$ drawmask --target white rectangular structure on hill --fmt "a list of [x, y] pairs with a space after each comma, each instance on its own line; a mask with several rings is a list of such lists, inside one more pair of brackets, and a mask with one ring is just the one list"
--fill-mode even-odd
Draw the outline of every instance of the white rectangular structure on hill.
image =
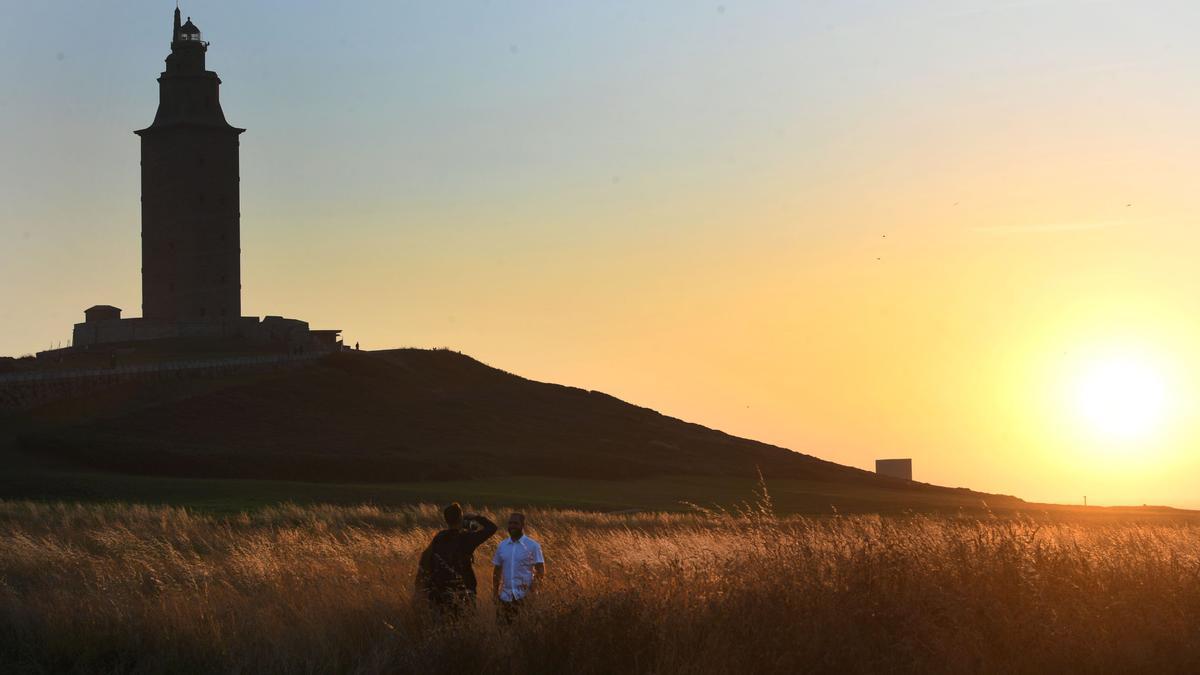
[[904, 459], [876, 459], [876, 474], [912, 481], [912, 458], [906, 458]]

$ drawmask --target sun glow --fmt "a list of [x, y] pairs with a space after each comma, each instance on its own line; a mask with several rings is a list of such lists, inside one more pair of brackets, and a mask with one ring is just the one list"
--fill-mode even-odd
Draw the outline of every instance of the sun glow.
[[1090, 360], [1083, 366], [1074, 381], [1071, 393], [1071, 401], [1076, 415], [1088, 432], [1104, 441], [1132, 441], [1145, 440], [1161, 429], [1168, 415], [1171, 399], [1168, 384], [1160, 366], [1151, 360], [1135, 354], [1113, 354]]

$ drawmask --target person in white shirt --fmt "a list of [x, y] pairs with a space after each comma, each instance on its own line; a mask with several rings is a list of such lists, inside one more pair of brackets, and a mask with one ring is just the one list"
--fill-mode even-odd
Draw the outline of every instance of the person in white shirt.
[[545, 576], [545, 566], [541, 545], [524, 534], [525, 518], [523, 514], [514, 512], [510, 516], [507, 527], [510, 537], [501, 541], [493, 557], [493, 591], [498, 603], [498, 616], [503, 623], [510, 623], [528, 595], [539, 587]]

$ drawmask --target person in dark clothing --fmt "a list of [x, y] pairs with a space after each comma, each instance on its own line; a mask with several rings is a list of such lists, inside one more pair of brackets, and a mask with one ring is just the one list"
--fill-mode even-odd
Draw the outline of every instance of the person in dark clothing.
[[477, 585], [473, 567], [473, 554], [477, 547], [497, 532], [497, 525], [484, 516], [477, 514], [464, 514], [460, 505], [456, 502], [443, 509], [447, 528], [437, 533], [429, 545], [422, 554], [418, 568], [417, 581], [418, 590], [424, 593], [431, 604], [439, 614], [457, 616], [465, 609], [474, 606]]

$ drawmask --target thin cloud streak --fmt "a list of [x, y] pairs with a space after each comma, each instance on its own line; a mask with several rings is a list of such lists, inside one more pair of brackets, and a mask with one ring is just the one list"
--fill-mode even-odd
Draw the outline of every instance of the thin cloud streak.
[[1083, 231], [1122, 226], [1130, 224], [1128, 220], [1118, 220], [1116, 221], [1082, 222], [1078, 223], [1059, 223], [993, 226], [973, 227], [970, 231], [988, 234], [1036, 234]]

